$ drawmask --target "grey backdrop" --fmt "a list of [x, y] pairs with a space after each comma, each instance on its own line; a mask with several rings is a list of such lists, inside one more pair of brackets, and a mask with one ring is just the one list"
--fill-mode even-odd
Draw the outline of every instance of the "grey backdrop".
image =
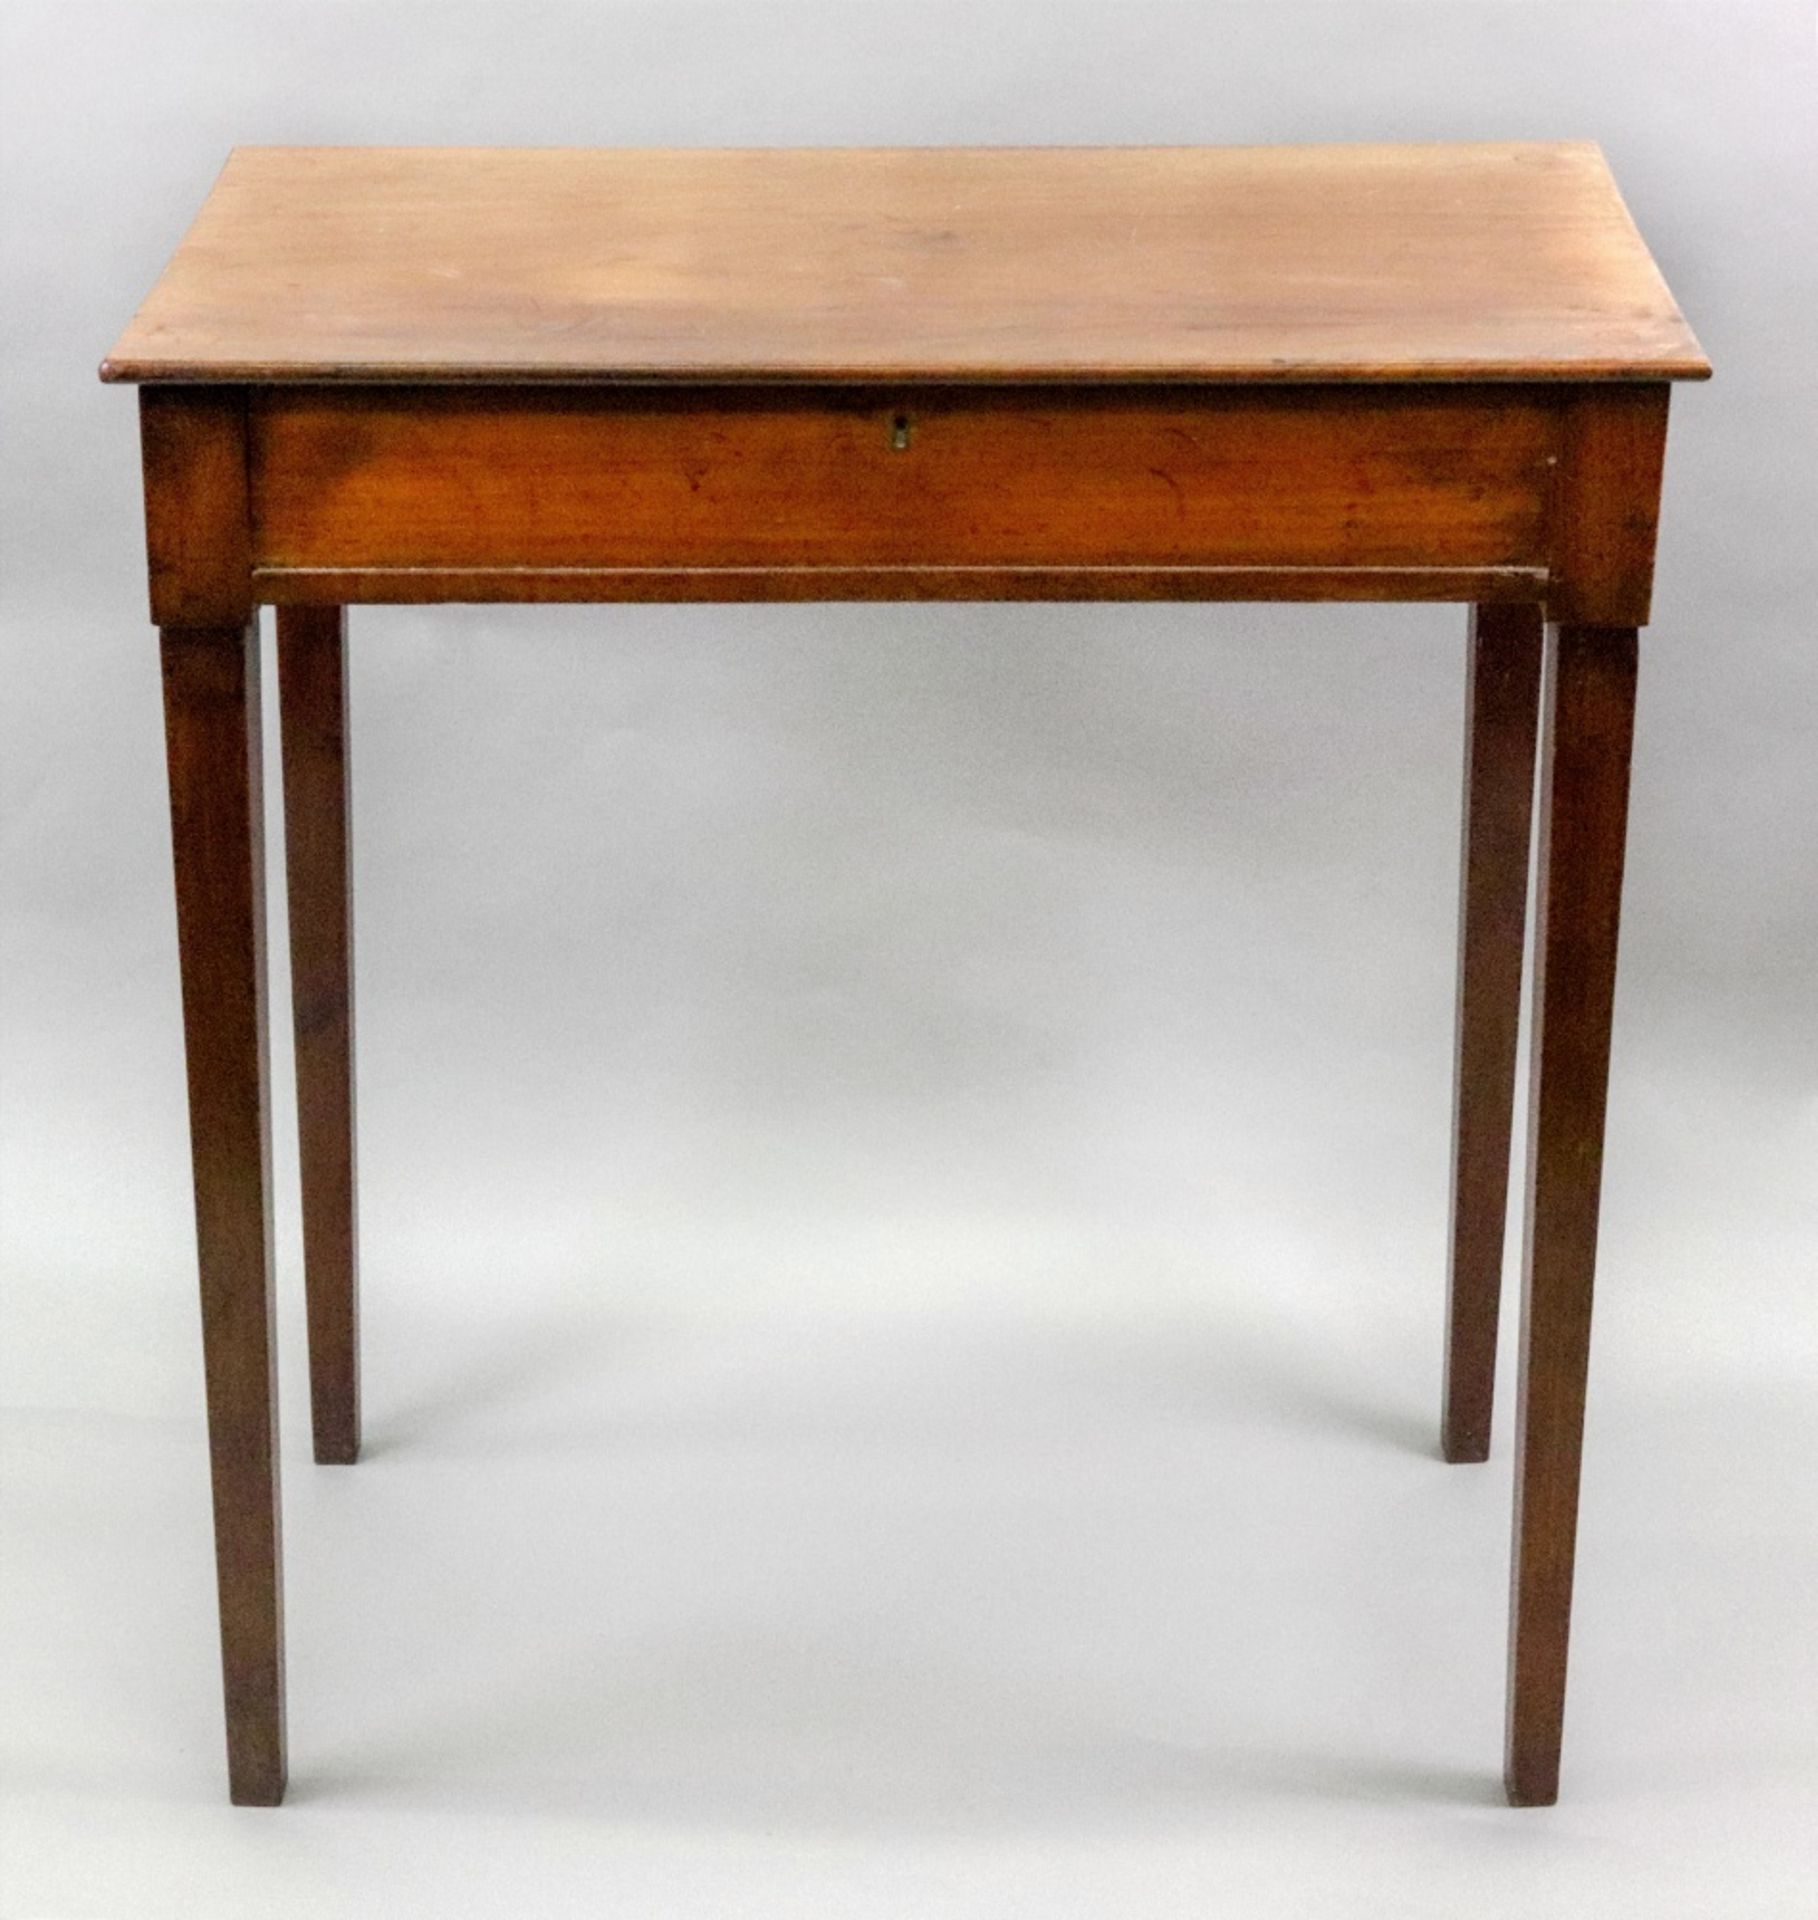
[[[1818, 1406], [1818, 545], [1818, 35], [1800, 4], [626, 4], [8, 4], [0, 14], [4, 175], [4, 1001], [0, 1911], [9, 1915], [792, 1914], [1793, 1914], [1818, 1873]], [[1517, 1817], [1498, 1805], [1510, 1395], [1487, 1469], [1435, 1460], [1464, 615], [1447, 609], [592, 609], [358, 613], [353, 664], [369, 1458], [351, 1473], [307, 1465], [288, 1040], [274, 1029], [295, 1790], [279, 1816], [224, 1805], [157, 670], [144, 605], [133, 402], [92, 375], [235, 141], [616, 143], [1245, 141], [1595, 136], [1719, 372], [1675, 400], [1655, 623], [1645, 639], [1564, 1805]]]

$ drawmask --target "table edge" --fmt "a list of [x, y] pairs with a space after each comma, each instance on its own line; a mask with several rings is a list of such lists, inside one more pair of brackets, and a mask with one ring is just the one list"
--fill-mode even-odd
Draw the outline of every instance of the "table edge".
[[1152, 386], [1157, 387], [1516, 385], [1594, 385], [1705, 381], [1714, 371], [1701, 350], [1653, 361], [1390, 363], [1337, 368], [1325, 363], [1286, 362], [1269, 366], [1139, 367], [1090, 364], [1018, 368], [953, 365], [753, 367], [705, 363], [691, 367], [587, 369], [521, 365], [402, 365], [383, 363], [204, 363], [107, 356], [96, 370], [103, 385], [270, 387], [313, 385], [417, 388], [431, 386], [672, 388], [770, 386], [795, 388], [1018, 387]]

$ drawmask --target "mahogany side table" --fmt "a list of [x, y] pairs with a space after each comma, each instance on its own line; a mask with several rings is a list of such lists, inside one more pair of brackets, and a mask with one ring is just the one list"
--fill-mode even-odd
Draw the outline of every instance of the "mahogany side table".
[[350, 1463], [359, 1451], [344, 607], [357, 602], [1122, 599], [1452, 601], [1471, 607], [1444, 1456], [1480, 1462], [1488, 1453], [1537, 734], [1540, 815], [1506, 1769], [1510, 1800], [1535, 1805], [1557, 1794], [1638, 635], [1648, 615], [1670, 382], [1710, 373], [1593, 146], [1575, 143], [1280, 148], [674, 151], [240, 148], [101, 375], [139, 384], [152, 621], [160, 628], [232, 1799], [274, 1805], [285, 1791], [256, 609], [276, 606], [315, 1459]]

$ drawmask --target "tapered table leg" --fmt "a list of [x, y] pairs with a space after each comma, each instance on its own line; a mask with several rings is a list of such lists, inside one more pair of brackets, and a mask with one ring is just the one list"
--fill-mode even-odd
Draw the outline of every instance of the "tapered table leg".
[[1549, 634], [1542, 776], [1527, 1215], [1518, 1403], [1510, 1680], [1505, 1776], [1509, 1798], [1516, 1805], [1550, 1804], [1557, 1799], [1628, 787], [1637, 653], [1635, 628], [1566, 625]]
[[283, 1796], [286, 1774], [265, 1004], [262, 802], [257, 627], [162, 628], [160, 632], [200, 1279], [231, 1797], [238, 1804], [275, 1805]]
[[319, 1463], [350, 1463], [358, 1457], [360, 1434], [352, 975], [352, 918], [344, 610], [338, 607], [279, 608], [277, 621], [287, 874], [314, 1457]]
[[1510, 1160], [1512, 1114], [1527, 893], [1543, 619], [1537, 604], [1491, 604], [1473, 609], [1467, 668], [1465, 772], [1461, 867], [1450, 1252], [1441, 1447], [1449, 1462], [1483, 1461], [1488, 1458]]

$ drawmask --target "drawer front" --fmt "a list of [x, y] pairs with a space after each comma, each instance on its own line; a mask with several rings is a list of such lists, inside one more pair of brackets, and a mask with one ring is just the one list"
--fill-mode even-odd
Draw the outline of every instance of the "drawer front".
[[508, 395], [462, 388], [370, 391], [321, 387], [261, 391], [250, 398], [249, 454], [254, 565], [259, 570], [1146, 568], [1533, 568], [1544, 564], [1559, 410], [1546, 394], [1525, 388], [998, 391], [564, 389]]

